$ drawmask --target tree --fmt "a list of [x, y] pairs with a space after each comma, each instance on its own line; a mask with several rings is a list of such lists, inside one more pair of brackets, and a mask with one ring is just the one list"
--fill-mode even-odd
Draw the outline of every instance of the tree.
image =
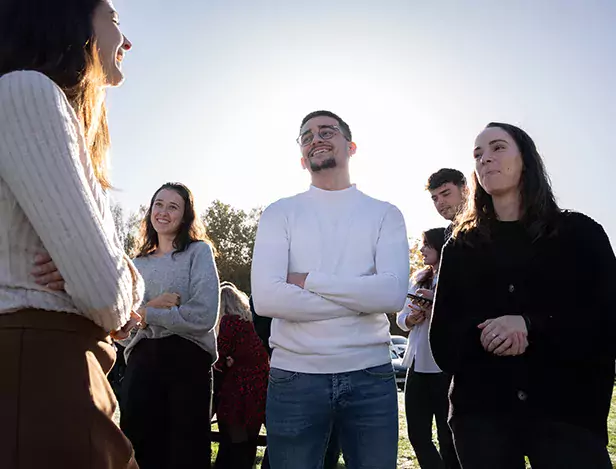
[[134, 257], [138, 248], [140, 225], [147, 212], [147, 207], [142, 205], [137, 212], [133, 212], [126, 216], [125, 216], [123, 207], [117, 202], [111, 203], [111, 210], [115, 226], [120, 240], [124, 247], [125, 251], [129, 257]]
[[[411, 239], [409, 243], [410, 276], [412, 277], [416, 272], [424, 267], [423, 258], [419, 249], [420, 244], [420, 240], [416, 239]], [[387, 314], [390, 322], [390, 335], [401, 335], [407, 337], [409, 333], [399, 328], [396, 321], [397, 319], [397, 313]]]
[[216, 260], [220, 280], [232, 282], [241, 290], [250, 294], [250, 271], [258, 221], [262, 212], [262, 208], [254, 208], [248, 212], [233, 207], [218, 200], [214, 200], [202, 216], [204, 222], [207, 228], [208, 235], [212, 241], [217, 251]]

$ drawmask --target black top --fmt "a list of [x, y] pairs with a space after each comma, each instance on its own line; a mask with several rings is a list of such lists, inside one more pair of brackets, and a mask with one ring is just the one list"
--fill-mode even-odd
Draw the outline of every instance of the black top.
[[[533, 242], [519, 222], [493, 222], [490, 242], [470, 247], [457, 239], [449, 240], [443, 251], [430, 334], [430, 342], [435, 361], [441, 369], [454, 375], [451, 397], [452, 416], [467, 414], [480, 415], [511, 414], [544, 417], [581, 426], [595, 432], [607, 443], [607, 421], [614, 382], [616, 295], [616, 259], [606, 234], [600, 225], [581, 213], [565, 212], [559, 218], [557, 234]], [[489, 318], [520, 314], [529, 319], [529, 346], [523, 355], [515, 357], [499, 357], [484, 350], [481, 345], [478, 324]]]
[[250, 308], [252, 315], [254, 327], [257, 334], [261, 340], [270, 358], [272, 354], [272, 350], [269, 344], [269, 340], [271, 333], [271, 326], [272, 318], [266, 317], [261, 316], [257, 314], [255, 310], [253, 300], [251, 295], [249, 299]]

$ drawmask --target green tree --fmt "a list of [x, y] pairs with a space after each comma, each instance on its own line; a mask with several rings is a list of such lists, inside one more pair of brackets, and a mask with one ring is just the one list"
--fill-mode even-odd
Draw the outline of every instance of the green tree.
[[214, 200], [202, 216], [204, 222], [207, 228], [208, 235], [216, 248], [216, 261], [221, 281], [228, 281], [233, 283], [244, 292], [250, 294], [250, 275], [252, 256], [258, 223], [262, 210], [261, 208], [255, 208], [247, 212], [233, 207], [218, 200]]
[[119, 202], [115, 202], [111, 204], [111, 210], [114, 222], [119, 238], [123, 245], [125, 251], [129, 257], [134, 257], [138, 248], [138, 244], [139, 240], [141, 223], [147, 211], [147, 207], [142, 205], [137, 212], [132, 212], [127, 215]]

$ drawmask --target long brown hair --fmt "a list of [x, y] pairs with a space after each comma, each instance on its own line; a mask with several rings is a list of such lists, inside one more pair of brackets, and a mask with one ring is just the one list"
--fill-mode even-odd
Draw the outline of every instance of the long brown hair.
[[100, 60], [92, 23], [93, 15], [102, 0], [4, 0], [0, 5], [0, 76], [18, 70], [38, 71], [53, 80], [65, 93], [81, 124], [95, 175], [103, 188], [110, 188], [107, 167], [107, 157], [110, 143], [106, 110], [104, 102], [105, 94], [104, 88], [105, 76]]
[[[523, 170], [520, 183], [521, 205], [521, 222], [531, 238], [535, 241], [542, 237], [551, 235], [556, 232], [558, 215], [562, 212], [556, 202], [551, 186], [550, 180], [541, 157], [532, 138], [523, 130], [513, 125], [493, 122], [487, 125], [487, 128], [495, 127], [500, 128], [509, 134], [516, 144], [521, 154], [523, 165]], [[492, 198], [480, 185], [476, 173], [472, 173], [470, 191], [465, 210], [457, 218], [453, 237], [471, 245], [477, 242], [490, 241], [490, 224], [497, 219]]]
[[141, 257], [149, 255], [157, 249], [159, 244], [158, 234], [153, 225], [151, 219], [154, 203], [158, 194], [163, 190], [173, 190], [184, 199], [184, 211], [181, 224], [173, 242], [174, 254], [185, 251], [192, 242], [203, 241], [213, 246], [207, 234], [205, 226], [196, 213], [192, 192], [183, 184], [170, 182], [162, 185], [153, 195], [147, 212], [142, 222], [141, 235], [141, 245], [138, 251], [137, 257]]

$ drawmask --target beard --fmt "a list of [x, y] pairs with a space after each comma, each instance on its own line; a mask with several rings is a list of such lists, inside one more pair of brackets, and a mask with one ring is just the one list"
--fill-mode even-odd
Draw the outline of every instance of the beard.
[[326, 159], [319, 163], [313, 162], [315, 161], [310, 161], [310, 166], [311, 172], [316, 173], [321, 171], [327, 169], [335, 168], [337, 165], [336, 161], [334, 157], [331, 157]]

